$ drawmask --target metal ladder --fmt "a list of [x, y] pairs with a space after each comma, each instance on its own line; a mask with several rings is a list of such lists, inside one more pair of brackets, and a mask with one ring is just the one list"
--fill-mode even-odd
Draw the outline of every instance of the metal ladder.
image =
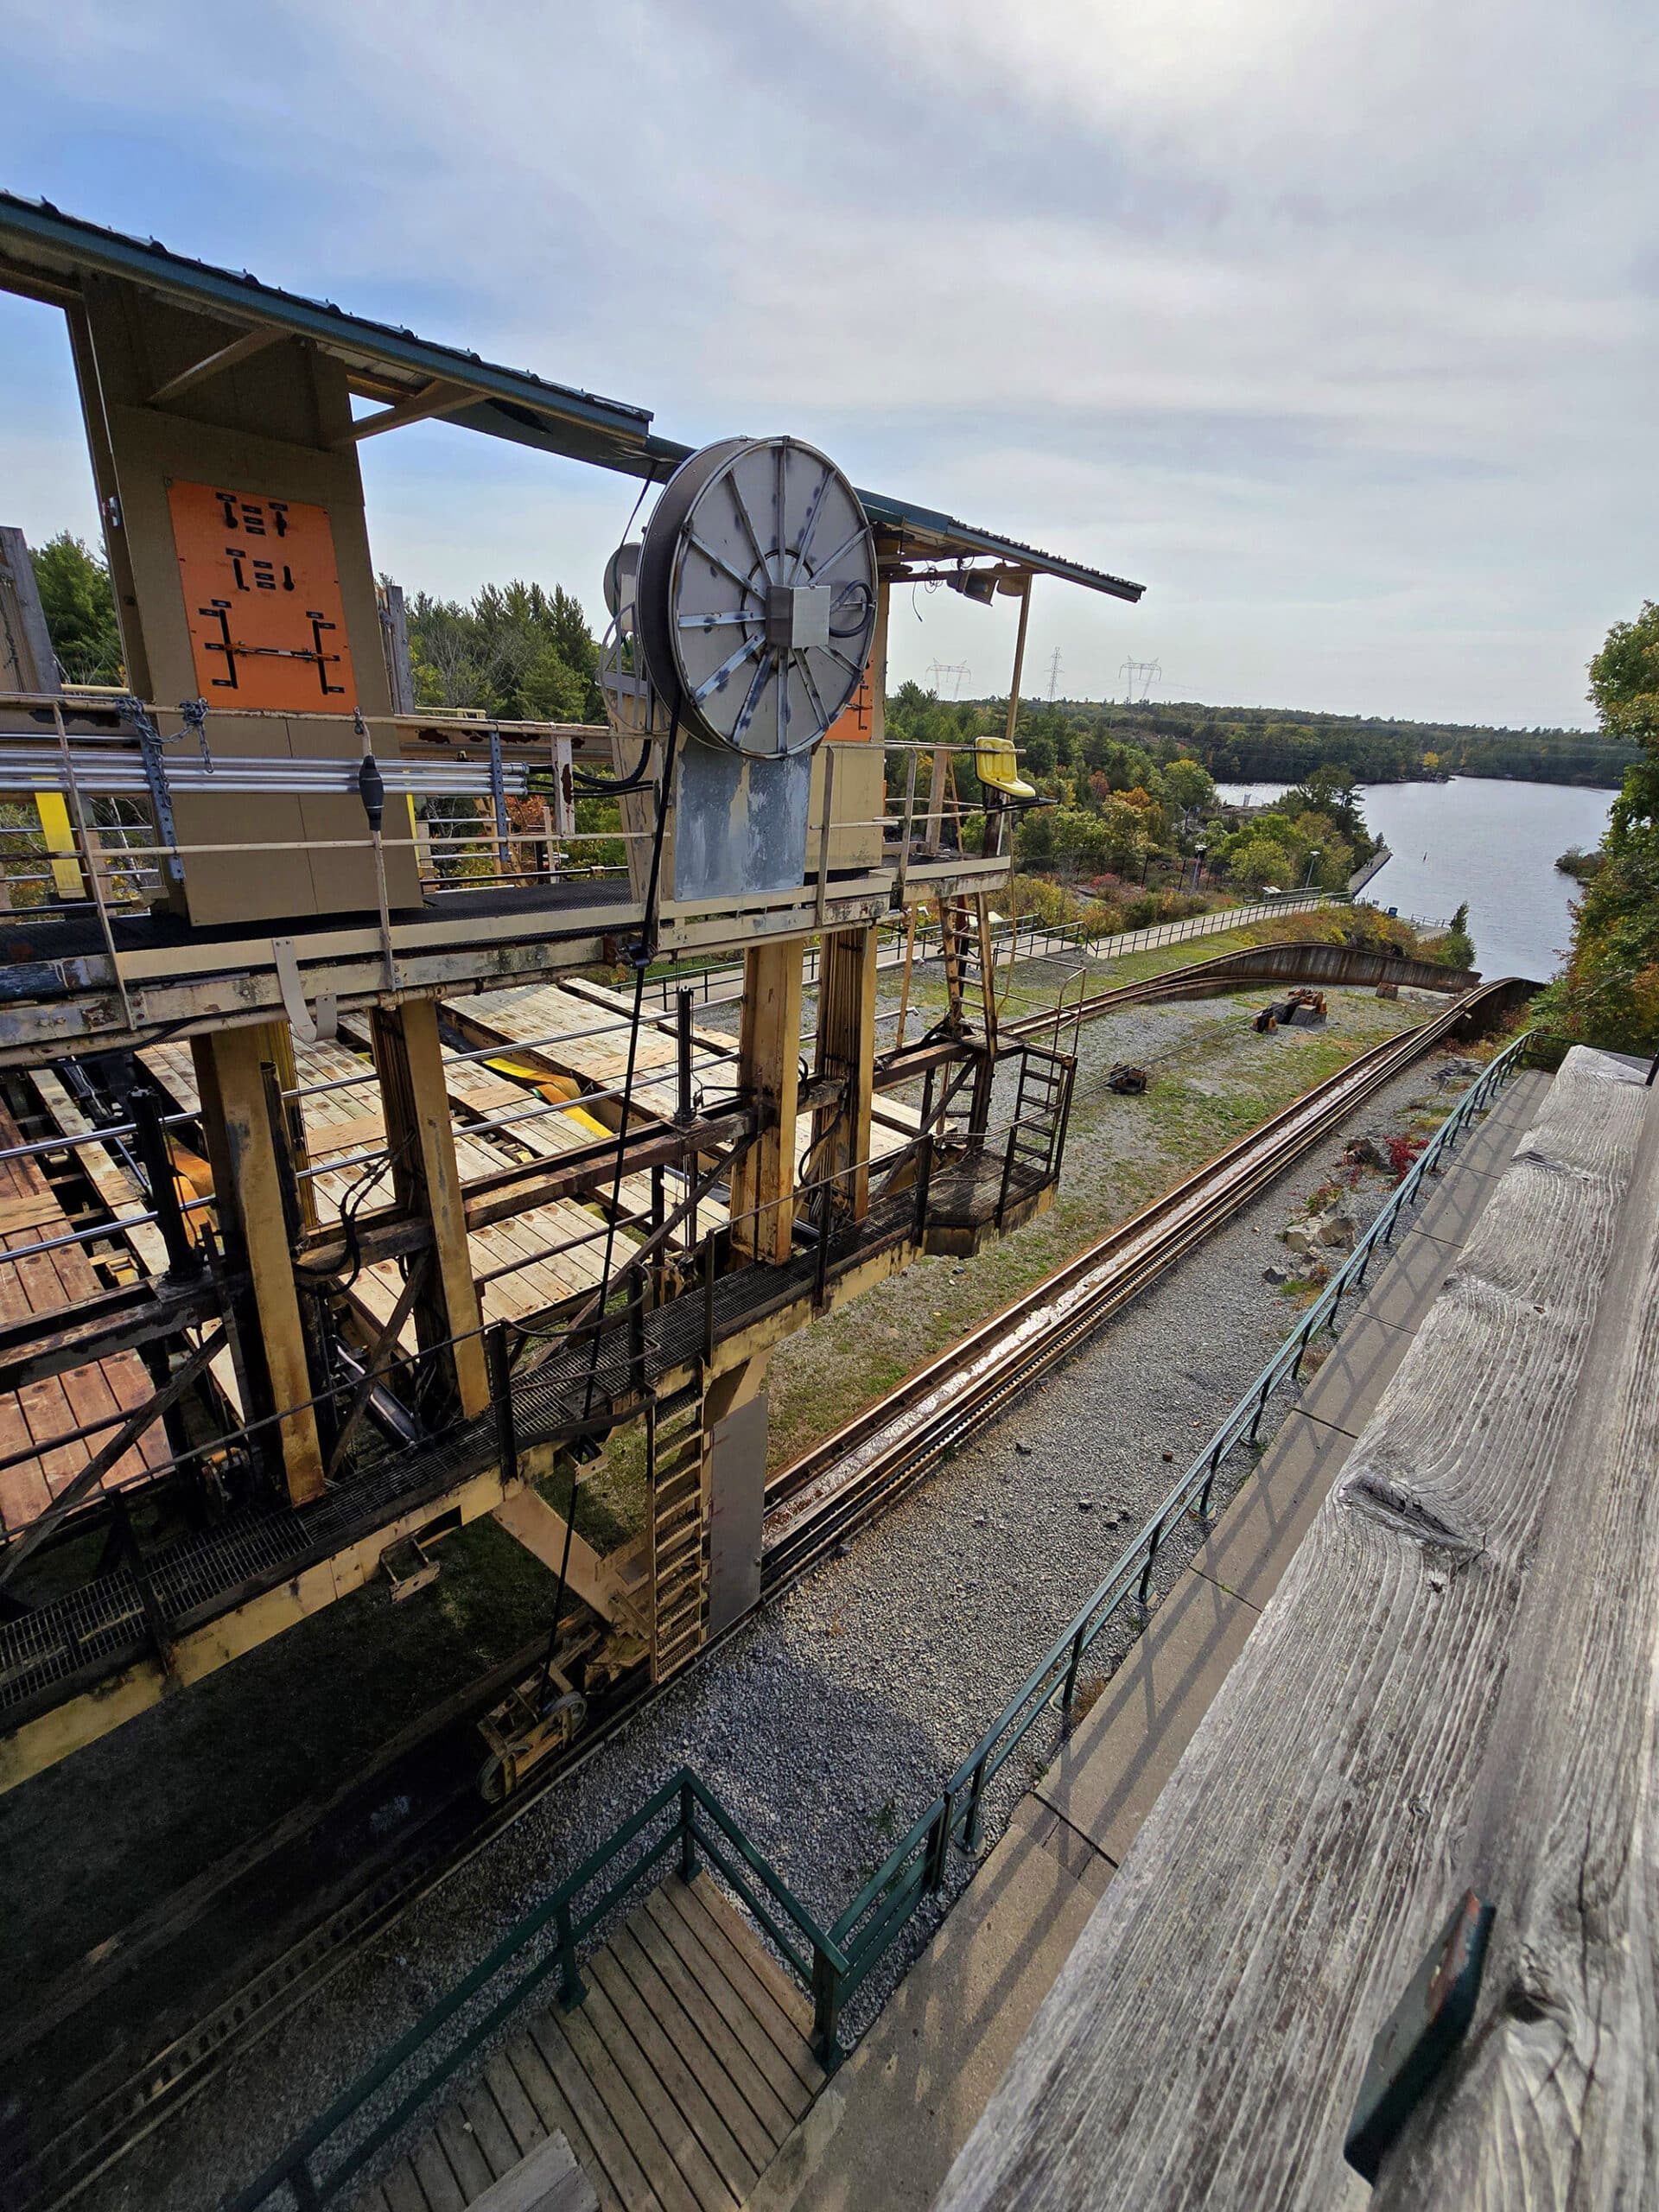
[[703, 1401], [701, 1389], [694, 1385], [646, 1409], [647, 1471], [651, 1493], [649, 1574], [652, 1594], [650, 1655], [652, 1684], [664, 1682], [685, 1666], [706, 1641], [708, 1612], [708, 1514]]
[[1004, 1152], [1004, 1162], [996, 1214], [999, 1229], [1011, 1195], [1014, 1195], [1014, 1178], [1023, 1171], [1021, 1188], [1034, 1188], [1052, 1178], [1069, 1105], [1072, 1066], [1069, 1058], [1039, 1055], [1027, 1049], [1022, 1051], [1014, 1104]]
[[997, 1034], [997, 1011], [993, 949], [990, 942], [988, 904], [984, 893], [944, 898], [938, 902], [942, 952], [948, 994], [947, 1027], [957, 1034], [963, 1029], [969, 1001], [977, 996], [981, 1009], [982, 1034], [987, 1046], [995, 1050]]

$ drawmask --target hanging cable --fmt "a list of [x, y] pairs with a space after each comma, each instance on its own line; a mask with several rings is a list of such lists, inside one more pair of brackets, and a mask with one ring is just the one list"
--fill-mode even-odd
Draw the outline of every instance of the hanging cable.
[[[578, 769], [571, 763], [572, 783], [575, 789], [592, 796], [610, 797], [623, 795], [643, 788], [647, 779], [651, 757], [649, 738], [642, 740], [641, 759], [634, 769], [620, 779], [610, 779]], [[619, 543], [625, 547], [647, 491], [655, 480], [654, 472], [644, 479]], [[621, 639], [619, 629], [618, 651], [621, 652]]]
[[622, 795], [645, 788], [652, 763], [649, 740], [644, 741], [640, 760], [635, 769], [621, 779], [608, 779], [593, 775], [572, 767], [572, 781], [577, 790], [589, 795], [612, 797]]
[[[641, 940], [635, 955], [635, 991], [613, 1183], [594, 1320], [601, 1322], [610, 1288], [612, 1263], [633, 1092], [638, 1041], [641, 1026], [645, 974], [656, 939], [661, 865], [677, 746], [679, 721], [677, 709], [671, 717], [652, 842]], [[539, 1718], [552, 1670], [568, 1578], [578, 1487], [574, 1468], [571, 1489], [567, 1505], [565, 1535], [543, 1670], [536, 1705]], [[584, 1422], [590, 1417], [601, 1337], [597, 1325], [591, 1342], [582, 1417]]]

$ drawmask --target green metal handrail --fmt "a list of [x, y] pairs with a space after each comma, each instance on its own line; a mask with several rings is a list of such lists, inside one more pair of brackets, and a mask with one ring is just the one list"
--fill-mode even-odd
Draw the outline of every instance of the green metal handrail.
[[[690, 1881], [696, 1872], [699, 1849], [718, 1868], [815, 1998], [815, 2044], [828, 2065], [836, 2060], [834, 1993], [848, 1970], [849, 1960], [741, 1830], [734, 1818], [692, 1769], [682, 1768], [532, 1910], [518, 1921], [445, 1998], [396, 2042], [226, 2207], [226, 2212], [252, 2212], [285, 2186], [302, 2212], [329, 2203], [529, 1996], [556, 1971], [560, 2005], [574, 2010], [588, 1995], [578, 1966], [577, 1947], [677, 1851], [681, 1878]], [[447, 2050], [431, 2055], [409, 2088], [319, 2177], [311, 2163], [335, 2134], [356, 2120], [404, 2069], [416, 2064], [442, 2031], [529, 1952], [531, 1960]], [[619, 1874], [611, 1872], [636, 1843], [641, 1848]], [[598, 1896], [582, 1904], [583, 1891], [609, 1875]]]
[[831, 1938], [849, 1951], [852, 1964], [842, 1993], [843, 1999], [877, 1961], [926, 1894], [937, 1893], [947, 1878], [949, 1847], [959, 1835], [964, 1849], [977, 1847], [985, 1789], [1049, 1706], [1057, 1700], [1069, 1719], [1083, 1656], [1129, 1597], [1145, 1612], [1159, 1550], [1189, 1511], [1205, 1521], [1220, 1465], [1243, 1440], [1255, 1445], [1268, 1403], [1281, 1383], [1296, 1378], [1313, 1336], [1336, 1319], [1344, 1296], [1363, 1286], [1371, 1255], [1379, 1244], [1390, 1243], [1399, 1216], [1523, 1055], [1534, 1036], [1529, 1030], [1503, 1048], [1462, 1096], [1296, 1330], [1286, 1338], [1117, 1560], [928, 1807], [830, 1929]]
[[[569, 2009], [584, 1999], [575, 1948], [677, 1847], [683, 1877], [690, 1878], [701, 1849], [740, 1897], [814, 1999], [814, 2046], [827, 2069], [839, 2063], [838, 2023], [842, 2006], [887, 1953], [925, 1897], [939, 1894], [948, 1880], [950, 1847], [978, 1848], [987, 1789], [1044, 1713], [1057, 1701], [1069, 1721], [1083, 1657], [1121, 1608], [1132, 1601], [1144, 1615], [1159, 1551], [1189, 1512], [1206, 1523], [1219, 1467], [1242, 1440], [1255, 1445], [1267, 1406], [1277, 1388], [1297, 1376], [1313, 1337], [1337, 1318], [1344, 1296], [1363, 1287], [1372, 1253], [1391, 1241], [1400, 1216], [1523, 1055], [1535, 1033], [1529, 1030], [1503, 1049], [1462, 1096], [1297, 1328], [1288, 1336], [935, 1798], [826, 1932], [795, 1896], [692, 1769], [683, 1767], [511, 1931], [461, 1984], [337, 2100], [226, 2211], [251, 2212], [285, 2183], [305, 2212], [328, 2201], [556, 1967], [561, 2002]], [[506, 1967], [552, 1928], [552, 1942], [321, 2182], [310, 2172], [310, 2158]], [[667, 1824], [586, 1909], [577, 1909], [581, 1895], [659, 1821]], [[776, 1914], [753, 1887], [755, 1880], [780, 1910]]]

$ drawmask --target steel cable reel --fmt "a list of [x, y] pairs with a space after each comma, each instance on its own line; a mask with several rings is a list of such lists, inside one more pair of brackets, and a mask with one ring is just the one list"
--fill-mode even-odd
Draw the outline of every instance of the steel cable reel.
[[814, 747], [855, 696], [869, 661], [876, 616], [877, 575], [874, 539], [856, 493], [842, 473], [818, 450], [793, 437], [724, 440], [690, 456], [665, 486], [646, 526], [639, 560], [633, 613], [652, 688], [692, 733], [758, 761], [787, 759]]

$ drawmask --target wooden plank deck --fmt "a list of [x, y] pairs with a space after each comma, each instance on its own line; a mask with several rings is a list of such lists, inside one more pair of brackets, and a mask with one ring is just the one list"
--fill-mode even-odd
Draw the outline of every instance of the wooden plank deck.
[[[121, 1411], [137, 1410], [154, 1392], [149, 1374], [136, 1352], [124, 1352], [0, 1395], [0, 1459]], [[0, 1319], [15, 1320], [35, 1315], [67, 1313], [104, 1287], [83, 1248], [73, 1245], [0, 1266]], [[0, 1161], [0, 1249], [17, 1251], [69, 1233], [72, 1225], [35, 1157]], [[36, 1518], [106, 1441], [106, 1433], [53, 1450], [0, 1471], [0, 1510], [6, 1529], [12, 1532]], [[105, 1476], [102, 1487], [109, 1491], [143, 1480], [171, 1456], [164, 1432], [157, 1423]], [[23, 1141], [14, 1121], [0, 1108], [0, 1149]]]
[[1376, 2207], [1649, 2204], [1658, 2114], [1652, 1748], [1659, 1722], [1659, 1104], [1639, 1064], [1574, 1048], [1467, 1236], [1451, 1178], [1411, 1233], [1444, 1244], [1440, 1291], [1235, 1666], [1138, 1834], [937, 2200], [939, 2212], [1070, 2212], [1161, 2204], [1320, 2209], [1365, 2200], [1342, 2150], [1370, 2052], [1466, 1887], [1497, 1909], [1475, 2017], [1378, 2175]]
[[[512, 1264], [516, 1271], [484, 1286], [482, 1302], [485, 1321], [524, 1318], [564, 1303], [598, 1284], [603, 1260], [602, 1218], [596, 1209], [560, 1199], [471, 1233], [467, 1243], [475, 1277]], [[378, 1085], [368, 1058], [339, 1043], [296, 1044], [296, 1072], [301, 1084], [343, 1082], [346, 1086], [302, 1101], [311, 1164], [368, 1151], [385, 1135]], [[146, 1049], [141, 1058], [181, 1111], [200, 1110], [194, 1063], [188, 1046], [163, 1045]], [[351, 1293], [353, 1304], [376, 1329], [391, 1315], [404, 1280], [395, 1262], [365, 1268]], [[503, 1149], [459, 1132], [455, 1156], [463, 1183], [499, 1171], [509, 1156]], [[334, 1220], [362, 1170], [353, 1167], [311, 1178], [320, 1221]], [[412, 1322], [399, 1339], [404, 1351], [414, 1349]], [[619, 1250], [629, 1233], [619, 1232]]]
[[735, 2212], [826, 2079], [810, 2046], [810, 2006], [721, 1892], [702, 1874], [688, 1885], [675, 1877], [646, 1897], [607, 1944], [584, 1964], [587, 2002], [569, 2014], [550, 2005], [525, 2017], [411, 2150], [355, 2202], [354, 2212], [493, 2212], [496, 2190], [553, 2134], [564, 2137], [605, 2212]]
[[[463, 1133], [468, 1121], [484, 1121], [546, 1103], [531, 1084], [495, 1071], [485, 1063], [464, 1059], [446, 1052], [444, 1059], [446, 1086]], [[555, 1160], [595, 1142], [609, 1134], [607, 1125], [582, 1109], [579, 1098], [562, 1110], [527, 1116], [474, 1141], [500, 1148], [504, 1160], [514, 1146], [538, 1159]], [[624, 1179], [620, 1195], [624, 1213], [649, 1214], [653, 1197], [650, 1175], [638, 1174]], [[698, 1209], [702, 1227], [717, 1226], [725, 1220], [724, 1210], [707, 1200]], [[677, 1173], [667, 1171], [668, 1204], [671, 1209], [680, 1195]]]
[[[563, 1033], [583, 1029], [610, 1014], [624, 1018], [632, 1013], [631, 998], [580, 980], [568, 985], [537, 984], [484, 993], [446, 1007], [446, 1017], [476, 1045], [498, 1042], [554, 1072], [607, 1090], [621, 1084], [626, 1073], [626, 1032], [563, 1041]], [[635, 1108], [658, 1120], [672, 1119], [677, 1098], [674, 1071], [677, 1047], [671, 1022], [652, 1013], [642, 1026], [636, 1057]], [[901, 1150], [919, 1128], [919, 1113], [897, 1099], [883, 1097], [871, 1130], [870, 1159], [877, 1162]], [[731, 1051], [734, 1039], [721, 1033], [693, 1027], [693, 1080], [725, 1090], [734, 1079], [734, 1061], [716, 1055]], [[812, 1143], [812, 1115], [803, 1112], [796, 1122], [797, 1168]], [[705, 1201], [698, 1214], [704, 1228], [724, 1225], [724, 1210]], [[525, 1040], [556, 1038], [561, 1040], [531, 1047]]]
[[[627, 1072], [628, 1036], [625, 1027], [588, 1037], [578, 1033], [612, 1019], [625, 1023], [632, 1013], [632, 998], [596, 985], [583, 984], [580, 992], [552, 983], [535, 983], [489, 991], [445, 1006], [446, 1017], [474, 1044], [510, 1046], [556, 1074], [566, 1074], [601, 1091], [621, 1086]], [[656, 1026], [663, 1018], [653, 1014], [642, 1024], [635, 1058], [634, 1107], [660, 1121], [671, 1121], [677, 1109], [677, 1041], [671, 1029]], [[735, 1040], [715, 1033], [694, 1031], [693, 1078], [728, 1088], [735, 1062], [715, 1055], [730, 1052]]]
[[[141, 1217], [149, 1212], [149, 1198], [110, 1145], [82, 1144], [79, 1154], [81, 1167], [113, 1217], [141, 1274], [156, 1278], [167, 1273], [168, 1262], [164, 1239], [156, 1224]], [[76, 1105], [61, 1083], [48, 1070], [32, 1071], [30, 1080], [54, 1127], [65, 1136], [84, 1137], [92, 1135], [94, 1127]], [[209, 1363], [213, 1380], [238, 1419], [241, 1412], [240, 1390], [232, 1352], [226, 1345]], [[192, 1326], [182, 1332], [185, 1342], [193, 1346], [200, 1343], [204, 1331]]]

